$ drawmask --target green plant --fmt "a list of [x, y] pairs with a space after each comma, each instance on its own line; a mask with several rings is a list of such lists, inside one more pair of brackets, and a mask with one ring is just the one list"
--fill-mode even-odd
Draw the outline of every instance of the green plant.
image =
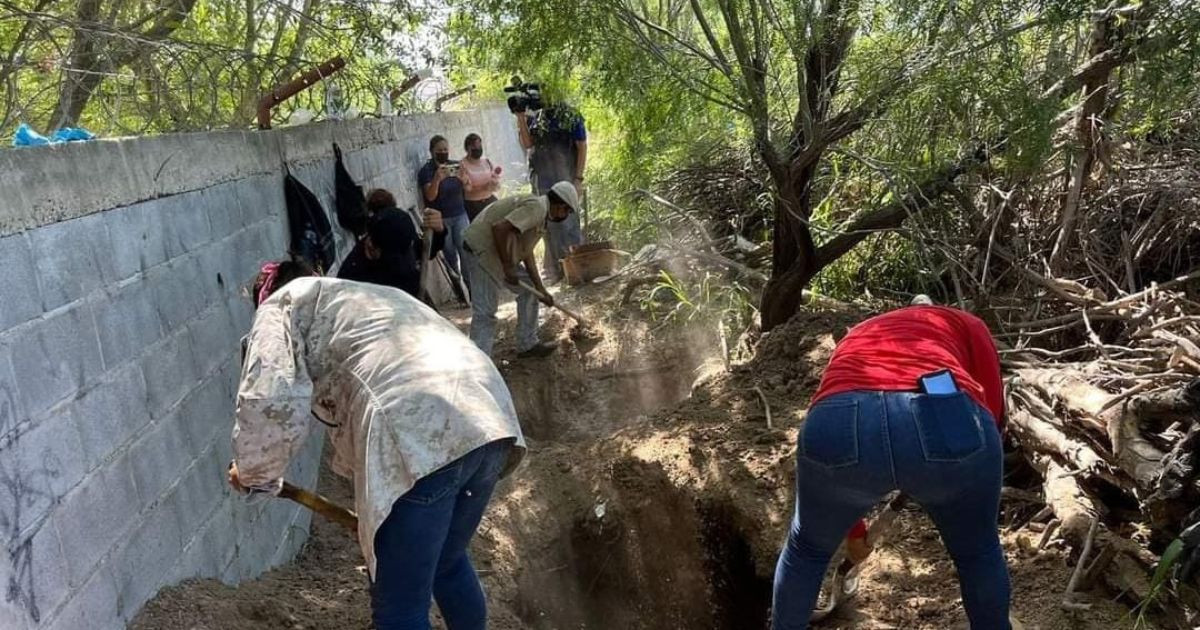
[[725, 344], [730, 345], [740, 333], [752, 325], [757, 315], [754, 292], [749, 288], [720, 274], [706, 272], [698, 279], [687, 279], [664, 270], [660, 272], [656, 283], [640, 302], [641, 309], [650, 314], [653, 320], [662, 322], [662, 326], [673, 324], [694, 324], [699, 323], [715, 325]]
[[1163, 553], [1152, 577], [1148, 595], [1129, 612], [1129, 616], [1133, 617], [1135, 629], [1147, 628], [1151, 627], [1146, 617], [1150, 609], [1158, 604], [1164, 595], [1164, 590], [1168, 588], [1170, 581], [1170, 576], [1184, 549], [1184, 544], [1182, 540], [1176, 539], [1166, 549]]

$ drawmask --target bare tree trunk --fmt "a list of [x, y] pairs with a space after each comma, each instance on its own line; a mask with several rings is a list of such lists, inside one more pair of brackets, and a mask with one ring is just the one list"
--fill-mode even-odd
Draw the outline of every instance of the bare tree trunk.
[[76, 12], [76, 26], [73, 32], [73, 41], [67, 65], [63, 69], [63, 75], [58, 103], [47, 121], [47, 130], [76, 124], [91, 94], [100, 83], [103, 68], [100, 37], [93, 30], [99, 25], [102, 0], [80, 0]]
[[[1083, 86], [1084, 101], [1074, 119], [1074, 137], [1076, 145], [1072, 154], [1075, 161], [1062, 207], [1060, 229], [1050, 257], [1051, 269], [1061, 270], [1063, 258], [1073, 239], [1079, 204], [1085, 186], [1096, 160], [1097, 144], [1103, 139], [1099, 128], [1102, 123], [1101, 117], [1106, 108], [1109, 81], [1115, 66], [1111, 66], [1086, 79]], [[1096, 19], [1091, 36], [1087, 58], [1095, 58], [1108, 52], [1111, 48], [1111, 33], [1112, 15], [1106, 15]]]
[[760, 306], [762, 330], [768, 330], [785, 322], [800, 309], [804, 289], [820, 269], [816, 264], [816, 250], [807, 221], [810, 214], [808, 189], [813, 171], [809, 169], [800, 180], [780, 189], [776, 205], [774, 226], [773, 273], [764, 290]]
[[[65, 68], [58, 102], [48, 121], [49, 129], [77, 124], [87, 104], [107, 74], [135, 62], [149, 50], [147, 42], [160, 41], [167, 38], [181, 26], [197, 0], [165, 0], [135, 23], [140, 25], [154, 20], [145, 31], [134, 33], [139, 43], [129, 43], [118, 37], [101, 38], [96, 31], [96, 26], [101, 25], [101, 0], [80, 0], [73, 37], [69, 68]], [[105, 19], [115, 19], [115, 10]], [[112, 22], [105, 22], [105, 26], [112, 27]]]

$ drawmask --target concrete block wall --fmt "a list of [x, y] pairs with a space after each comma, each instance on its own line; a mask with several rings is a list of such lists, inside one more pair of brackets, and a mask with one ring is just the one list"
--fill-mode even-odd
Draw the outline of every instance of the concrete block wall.
[[[0, 350], [0, 594], [0, 628], [7, 630], [65, 630], [122, 628], [159, 589], [190, 577], [215, 577], [234, 584], [290, 559], [306, 540], [310, 514], [281, 500], [248, 503], [231, 495], [224, 484], [234, 399], [240, 368], [240, 337], [249, 329], [253, 312], [243, 290], [263, 261], [283, 256], [288, 241], [282, 187], [284, 165], [320, 197], [333, 219], [333, 141], [342, 145], [350, 172], [366, 187], [388, 187], [401, 202], [416, 205], [415, 171], [426, 158], [428, 136], [442, 132], [458, 147], [468, 132], [480, 132], [495, 160], [519, 178], [524, 172], [511, 117], [503, 110], [310, 125], [268, 132], [221, 132], [106, 141], [0, 152]], [[314, 435], [288, 475], [301, 485], [314, 485], [323, 437], [314, 427]], [[341, 234], [338, 258], [349, 252], [350, 238]]]

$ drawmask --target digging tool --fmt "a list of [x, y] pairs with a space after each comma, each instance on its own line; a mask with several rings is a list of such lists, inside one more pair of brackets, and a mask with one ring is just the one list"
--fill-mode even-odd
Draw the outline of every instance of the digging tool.
[[334, 503], [322, 496], [284, 481], [279, 496], [293, 501], [332, 521], [349, 529], [352, 535], [357, 535], [358, 527], [358, 519], [355, 513]]
[[[602, 336], [598, 328], [589, 320], [561, 305], [555, 299], [552, 306], [572, 319], [577, 323], [577, 331], [572, 331], [571, 337], [590, 338], [596, 338]], [[541, 298], [547, 298], [546, 294], [541, 292], [525, 281], [519, 281], [518, 283], [521, 288], [526, 290]]]
[[428, 284], [431, 271], [430, 256], [432, 249], [433, 231], [428, 228], [424, 228], [422, 232], [422, 254], [419, 281], [418, 299], [430, 304], [433, 303], [428, 294]]
[[[846, 601], [852, 599], [857, 593], [859, 586], [859, 574], [865, 561], [855, 564], [841, 553], [834, 560], [840, 559], [832, 573], [827, 579], [822, 591], [829, 594], [825, 604], [816, 608], [810, 618], [810, 622], [817, 622], [827, 617]], [[910, 501], [902, 492], [889, 501], [885, 507], [868, 527], [867, 541], [873, 550], [886, 536], [891, 530], [900, 512]]]

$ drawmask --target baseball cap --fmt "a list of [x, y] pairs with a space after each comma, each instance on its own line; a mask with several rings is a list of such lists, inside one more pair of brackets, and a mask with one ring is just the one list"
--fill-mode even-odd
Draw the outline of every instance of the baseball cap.
[[552, 186], [550, 190], [570, 207], [576, 213], [580, 212], [578, 194], [573, 184], [567, 181], [559, 181]]

